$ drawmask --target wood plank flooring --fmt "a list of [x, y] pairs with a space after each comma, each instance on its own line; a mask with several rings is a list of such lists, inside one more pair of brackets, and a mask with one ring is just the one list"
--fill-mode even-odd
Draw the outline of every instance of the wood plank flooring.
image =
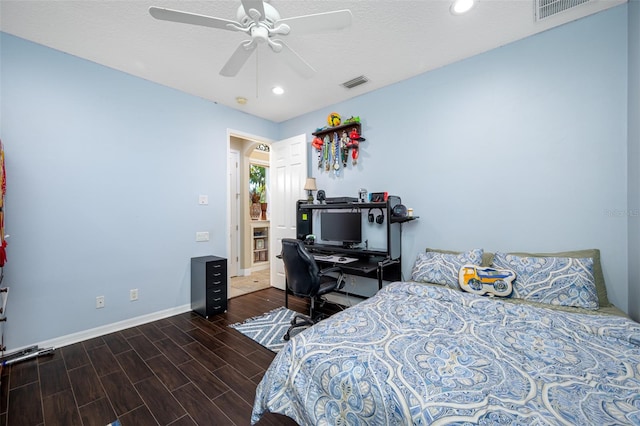
[[[228, 312], [205, 319], [191, 312], [182, 314], [56, 349], [53, 354], [14, 364], [3, 369], [0, 390], [0, 426], [103, 426], [118, 419], [123, 426], [169, 425], [173, 426], [200, 425], [249, 425], [256, 387], [275, 355], [270, 351], [227, 326], [284, 305], [284, 292], [273, 287], [229, 300]], [[258, 425], [296, 425], [290, 418], [274, 414], [266, 414]], [[309, 302], [290, 296], [289, 308], [307, 314]], [[339, 308], [327, 303], [323, 309], [330, 315]]]

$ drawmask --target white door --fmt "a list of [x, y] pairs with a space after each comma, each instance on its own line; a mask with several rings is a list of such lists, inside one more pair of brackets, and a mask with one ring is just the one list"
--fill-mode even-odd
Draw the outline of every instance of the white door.
[[239, 161], [240, 155], [238, 151], [231, 150], [229, 153], [228, 165], [229, 177], [229, 245], [228, 273], [229, 277], [233, 277], [238, 276], [239, 270], [238, 262], [239, 258], [240, 236], [239, 230], [240, 188]]
[[271, 204], [270, 208], [271, 212], [270, 221], [271, 228], [270, 247], [270, 276], [271, 286], [285, 290], [285, 276], [283, 262], [276, 257], [281, 251], [281, 238], [296, 238], [296, 200], [305, 199], [305, 192], [303, 188], [307, 177], [307, 148], [306, 135], [302, 134], [288, 139], [271, 144], [271, 164], [270, 168], [271, 178]]

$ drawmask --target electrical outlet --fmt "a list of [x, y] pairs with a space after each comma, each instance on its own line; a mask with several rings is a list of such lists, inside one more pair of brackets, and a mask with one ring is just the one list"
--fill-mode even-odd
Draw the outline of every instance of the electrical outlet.
[[208, 196], [206, 195], [200, 195], [198, 201], [199, 205], [208, 205]]
[[130, 301], [134, 301], [138, 300], [138, 289], [131, 289], [130, 292]]
[[105, 306], [105, 297], [103, 296], [99, 296], [97, 297], [96, 298], [96, 309], [104, 308]]
[[356, 283], [356, 281], [355, 276], [350, 276], [350, 283], [353, 287]]

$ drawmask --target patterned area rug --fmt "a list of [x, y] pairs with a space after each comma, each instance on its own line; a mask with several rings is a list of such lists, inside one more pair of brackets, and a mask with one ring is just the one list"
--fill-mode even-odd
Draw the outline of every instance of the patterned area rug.
[[[283, 307], [280, 307], [262, 315], [248, 319], [241, 323], [230, 324], [229, 327], [233, 328], [270, 350], [277, 353], [283, 347], [286, 342], [283, 337], [287, 330], [293, 317], [297, 312], [288, 309]], [[291, 337], [305, 329], [300, 327], [291, 331]]]

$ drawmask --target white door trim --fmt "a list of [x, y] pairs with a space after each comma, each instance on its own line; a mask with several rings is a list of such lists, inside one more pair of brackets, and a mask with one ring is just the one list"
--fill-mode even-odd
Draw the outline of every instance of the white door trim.
[[[257, 143], [264, 143], [269, 144], [273, 143], [273, 140], [268, 138], [233, 129], [227, 128], [227, 157], [228, 159], [231, 151], [231, 136], [253, 141]], [[227, 160], [227, 174], [226, 191], [227, 191], [225, 199], [230, 200], [230, 190], [231, 192], [229, 163]], [[227, 211], [225, 229], [229, 230], [231, 219], [231, 207], [227, 201], [226, 209]], [[231, 254], [230, 239], [230, 235], [227, 235], [226, 240], [226, 253]], [[238, 266], [238, 272], [240, 275], [244, 275], [244, 270]], [[227, 273], [228, 285], [230, 287], [230, 282], [229, 269]], [[239, 219], [239, 225], [243, 224], [239, 217]], [[239, 253], [242, 246], [241, 243], [239, 246]], [[229, 288], [227, 294], [231, 293]]]
[[228, 262], [229, 276], [238, 276], [239, 274], [240, 232], [239, 228], [240, 222], [239, 214], [240, 210], [240, 177], [239, 172], [240, 152], [236, 150], [230, 150], [228, 158], [229, 184], [229, 228], [229, 251]]

